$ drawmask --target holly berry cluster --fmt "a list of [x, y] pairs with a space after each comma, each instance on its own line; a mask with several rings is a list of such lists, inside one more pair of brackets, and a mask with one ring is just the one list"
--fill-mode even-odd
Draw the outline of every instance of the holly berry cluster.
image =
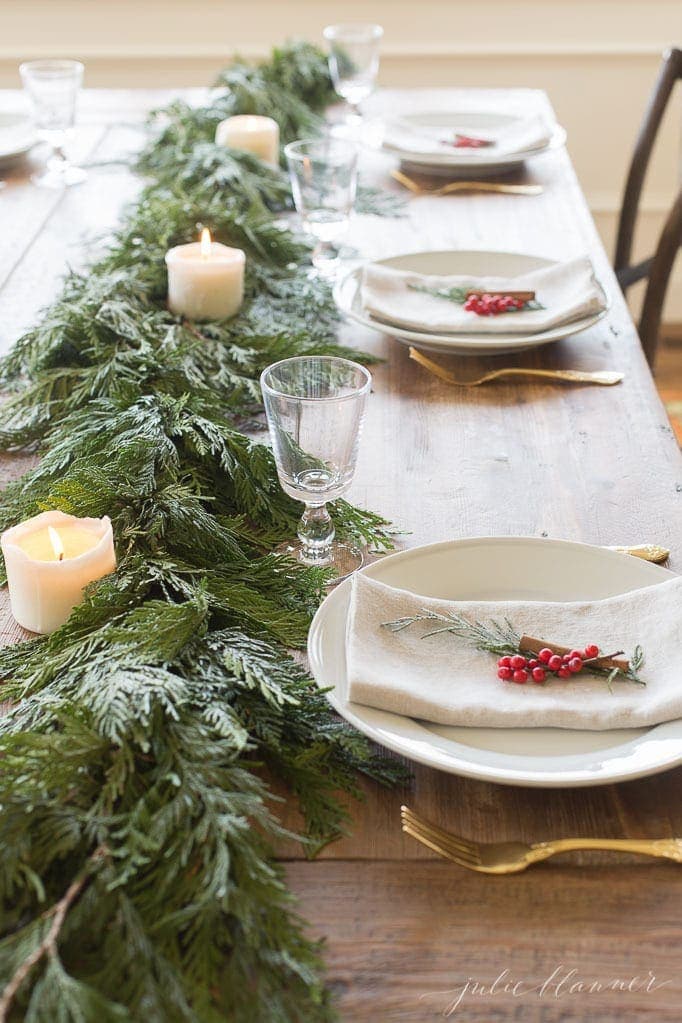
[[469, 136], [457, 133], [454, 138], [449, 144], [456, 148], [464, 148], [477, 149], [491, 146], [494, 143], [490, 140]]
[[481, 295], [472, 294], [467, 297], [463, 305], [464, 310], [472, 312], [480, 316], [488, 316], [522, 310], [527, 304], [523, 299], [519, 299], [507, 294], [491, 294], [485, 293]]
[[599, 657], [599, 647], [590, 643], [583, 651], [575, 649], [563, 655], [556, 653], [548, 647], [542, 648], [535, 657], [529, 658], [521, 654], [505, 655], [498, 660], [498, 676], [501, 680], [524, 684], [530, 681], [540, 685], [546, 681], [548, 672], [559, 678], [566, 679], [581, 672], [585, 666]]

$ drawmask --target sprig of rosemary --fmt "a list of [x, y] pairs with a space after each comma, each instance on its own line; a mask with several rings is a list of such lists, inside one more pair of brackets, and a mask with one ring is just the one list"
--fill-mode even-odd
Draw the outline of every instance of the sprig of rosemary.
[[445, 615], [425, 610], [417, 615], [404, 617], [391, 622], [383, 623], [383, 626], [393, 632], [398, 632], [420, 622], [435, 622], [446, 623], [439, 627], [424, 633], [421, 638], [426, 638], [443, 633], [449, 633], [467, 641], [477, 649], [501, 656], [519, 652], [520, 635], [514, 628], [511, 622], [506, 617], [502, 623], [493, 620], [487, 624], [477, 621], [470, 621], [463, 616], [452, 611]]

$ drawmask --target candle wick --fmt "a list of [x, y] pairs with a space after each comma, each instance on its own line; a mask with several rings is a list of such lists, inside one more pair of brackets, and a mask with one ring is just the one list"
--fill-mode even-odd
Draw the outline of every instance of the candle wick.
[[58, 555], [58, 560], [59, 562], [63, 561], [64, 556], [63, 552]]

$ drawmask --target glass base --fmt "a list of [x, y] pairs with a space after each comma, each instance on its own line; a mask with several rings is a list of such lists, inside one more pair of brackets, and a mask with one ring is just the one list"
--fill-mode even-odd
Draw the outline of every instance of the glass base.
[[333, 138], [354, 143], [361, 142], [363, 121], [361, 117], [356, 117], [354, 115], [344, 120], [334, 122], [328, 129], [329, 135]]
[[375, 150], [380, 149], [382, 144], [385, 131], [384, 123], [378, 117], [357, 117], [353, 116], [347, 120], [334, 122], [328, 126], [328, 133], [333, 138]]
[[312, 274], [328, 281], [334, 281], [342, 264], [337, 251], [336, 255], [326, 256], [318, 256], [314, 254], [312, 258], [313, 269]]
[[87, 177], [87, 172], [82, 168], [70, 165], [58, 169], [49, 167], [43, 172], [34, 174], [31, 179], [33, 183], [39, 187], [54, 189], [61, 189], [79, 184], [85, 181]]
[[364, 553], [358, 548], [349, 544], [338, 542], [332, 542], [330, 550], [330, 557], [326, 560], [309, 560], [304, 557], [303, 546], [298, 540], [291, 540], [281, 545], [276, 549], [276, 553], [290, 556], [300, 563], [307, 566], [316, 566], [332, 570], [333, 574], [327, 585], [335, 585], [348, 577], [361, 568], [364, 562]]

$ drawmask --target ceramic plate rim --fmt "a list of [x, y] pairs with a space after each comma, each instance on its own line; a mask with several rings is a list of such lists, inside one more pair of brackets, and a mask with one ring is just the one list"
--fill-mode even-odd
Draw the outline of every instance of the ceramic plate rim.
[[[521, 756], [472, 747], [434, 735], [418, 721], [345, 701], [324, 679], [325, 665], [321, 644], [331, 615], [345, 623], [351, 580], [345, 580], [326, 597], [313, 618], [308, 637], [308, 654], [312, 675], [333, 708], [347, 721], [372, 740], [410, 760], [450, 773], [485, 781], [528, 787], [554, 788], [583, 787], [625, 781], [658, 773], [682, 763], [682, 718], [645, 729], [633, 739], [602, 749], [555, 757], [553, 765], [542, 767], [525, 765]], [[527, 536], [470, 537], [427, 544], [390, 554], [360, 570], [369, 576], [380, 577], [386, 565], [416, 559], [442, 550], [474, 545], [527, 544], [585, 550], [604, 560], [630, 557], [599, 546], [575, 541]], [[633, 570], [642, 572], [642, 585], [675, 576], [669, 569], [643, 561]], [[648, 745], [652, 746], [645, 761], [635, 755]]]
[[[37, 144], [38, 140], [37, 134], [30, 118], [17, 112], [9, 111], [0, 111], [0, 162], [8, 162], [26, 154], [32, 148]], [[23, 124], [26, 129], [25, 139], [17, 146], [7, 149], [2, 149], [1, 136], [1, 131], [3, 127], [8, 121], [18, 126]]]
[[[451, 351], [460, 353], [464, 350], [471, 354], [485, 354], [489, 349], [492, 355], [502, 349], [507, 352], [549, 344], [591, 328], [609, 313], [612, 298], [596, 275], [595, 279], [604, 299], [604, 308], [598, 312], [578, 320], [531, 335], [453, 334], [433, 334], [401, 327], [367, 316], [353, 308], [358, 293], [361, 273], [364, 266], [370, 264], [389, 266], [414, 256], [427, 257], [450, 255], [461, 257], [485, 255], [491, 257], [508, 257], [525, 261], [529, 270], [554, 265], [561, 261], [531, 254], [505, 251], [496, 251], [472, 249], [448, 250], [443, 249], [403, 253], [375, 260], [370, 260], [350, 270], [337, 281], [333, 289], [334, 300], [341, 313], [362, 326], [393, 338], [401, 344], [422, 344], [443, 352]], [[355, 286], [349, 303], [344, 297], [352, 282]]]

